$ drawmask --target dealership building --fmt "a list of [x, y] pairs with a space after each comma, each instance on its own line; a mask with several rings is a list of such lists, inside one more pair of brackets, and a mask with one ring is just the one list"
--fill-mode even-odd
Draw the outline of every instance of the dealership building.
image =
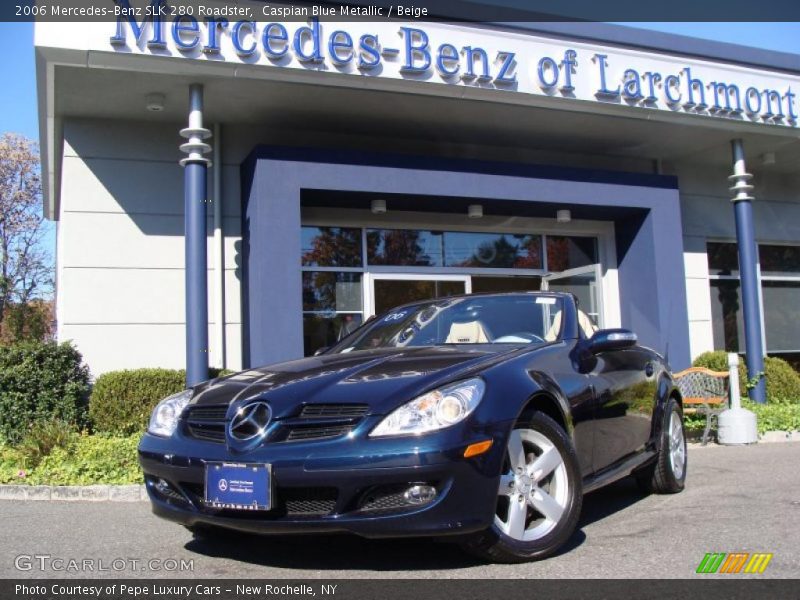
[[133, 17], [94, 23], [37, 23], [35, 30], [45, 214], [57, 222], [57, 338], [74, 341], [95, 375], [122, 368], [209, 365], [236, 369], [305, 356], [334, 342], [369, 317], [399, 303], [456, 293], [546, 289], [572, 291], [598, 327], [630, 327], [644, 344], [667, 354], [674, 369], [684, 368], [700, 353], [715, 349], [762, 352], [795, 360], [800, 350], [800, 143], [798, 139], [800, 56], [601, 24], [504, 24], [290, 17], [263, 14], [261, 3], [252, 3], [250, 16], [149, 20]]

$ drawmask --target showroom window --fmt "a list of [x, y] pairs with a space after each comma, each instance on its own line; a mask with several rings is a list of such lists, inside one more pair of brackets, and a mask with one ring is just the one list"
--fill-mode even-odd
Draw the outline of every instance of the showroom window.
[[325, 227], [301, 227], [302, 294], [304, 354], [310, 355], [320, 348], [332, 345], [359, 326], [363, 320], [362, 303], [362, 231], [357, 228]]
[[368, 229], [367, 234], [367, 261], [369, 265], [402, 266], [421, 266], [469, 268], [542, 269], [542, 236], [495, 233], [411, 230], [391, 229]]
[[[761, 292], [764, 315], [764, 328], [767, 352], [771, 354], [792, 354], [800, 352], [800, 246], [767, 244], [760, 244], [758, 248], [761, 279]], [[711, 296], [714, 348], [729, 351], [744, 352], [744, 342], [741, 288], [739, 279], [737, 247], [735, 243], [712, 242], [707, 244]]]
[[[539, 233], [515, 233], [386, 228], [370, 228], [304, 225], [301, 229], [301, 259], [304, 353], [310, 355], [320, 348], [333, 345], [360, 325], [365, 319], [364, 297], [374, 312], [385, 305], [391, 306], [416, 299], [461, 293], [466, 289], [478, 292], [524, 291], [541, 289], [544, 275], [599, 263], [597, 237], [588, 236], [547, 235]], [[403, 277], [403, 273], [420, 274], [419, 279]], [[444, 275], [440, 279], [426, 273]], [[386, 273], [395, 274], [393, 280]], [[370, 284], [374, 289], [363, 289]], [[472, 288], [465, 287], [468, 280]]]

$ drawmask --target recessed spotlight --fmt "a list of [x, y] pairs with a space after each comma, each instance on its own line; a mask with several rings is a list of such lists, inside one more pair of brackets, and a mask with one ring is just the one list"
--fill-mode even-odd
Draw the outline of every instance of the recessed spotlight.
[[484, 217], [483, 209], [482, 205], [478, 204], [473, 204], [468, 206], [468, 217], [472, 219], [476, 219]]
[[374, 214], [382, 214], [387, 212], [387, 205], [386, 200], [382, 199], [375, 199], [371, 201], [371, 212]]
[[165, 99], [165, 95], [160, 93], [153, 93], [146, 96], [146, 107], [148, 111], [155, 112], [160, 112], [164, 110]]
[[557, 211], [556, 218], [557, 222], [562, 223], [569, 223], [571, 220], [571, 211], [567, 209], [562, 209]]

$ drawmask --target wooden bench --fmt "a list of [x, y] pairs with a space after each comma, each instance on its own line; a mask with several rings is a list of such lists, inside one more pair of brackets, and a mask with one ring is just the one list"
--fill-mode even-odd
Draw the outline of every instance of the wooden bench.
[[708, 440], [712, 421], [716, 417], [728, 407], [729, 387], [729, 373], [714, 371], [700, 367], [693, 367], [673, 375], [683, 398], [683, 414], [705, 414], [706, 422], [701, 444], [706, 445]]

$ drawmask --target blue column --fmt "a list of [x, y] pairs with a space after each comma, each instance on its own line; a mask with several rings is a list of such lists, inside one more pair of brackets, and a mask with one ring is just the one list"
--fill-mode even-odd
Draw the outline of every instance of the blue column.
[[747, 372], [750, 380], [758, 378], [757, 386], [749, 390], [749, 397], [756, 402], [762, 403], [766, 402], [766, 393], [764, 376], [764, 354], [761, 317], [762, 311], [760, 300], [758, 270], [758, 253], [754, 230], [752, 204], [753, 197], [749, 193], [754, 187], [748, 183], [752, 176], [746, 172], [742, 140], [732, 140], [732, 146], [734, 173], [730, 178], [733, 183], [731, 190], [737, 194], [733, 199], [734, 205], [740, 277], [742, 294]]
[[208, 345], [207, 231], [206, 226], [207, 204], [207, 173], [209, 161], [203, 155], [211, 150], [203, 140], [210, 137], [210, 132], [202, 126], [203, 110], [203, 90], [201, 85], [190, 85], [190, 103], [189, 126], [180, 132], [188, 141], [180, 147], [188, 156], [179, 162], [184, 168], [185, 195], [184, 199], [185, 221], [185, 253], [186, 383], [189, 387], [208, 379], [209, 352]]
[[208, 325], [206, 232], [207, 166], [202, 163], [188, 163], [185, 167], [185, 273], [186, 309], [186, 377], [187, 387], [208, 379]]

